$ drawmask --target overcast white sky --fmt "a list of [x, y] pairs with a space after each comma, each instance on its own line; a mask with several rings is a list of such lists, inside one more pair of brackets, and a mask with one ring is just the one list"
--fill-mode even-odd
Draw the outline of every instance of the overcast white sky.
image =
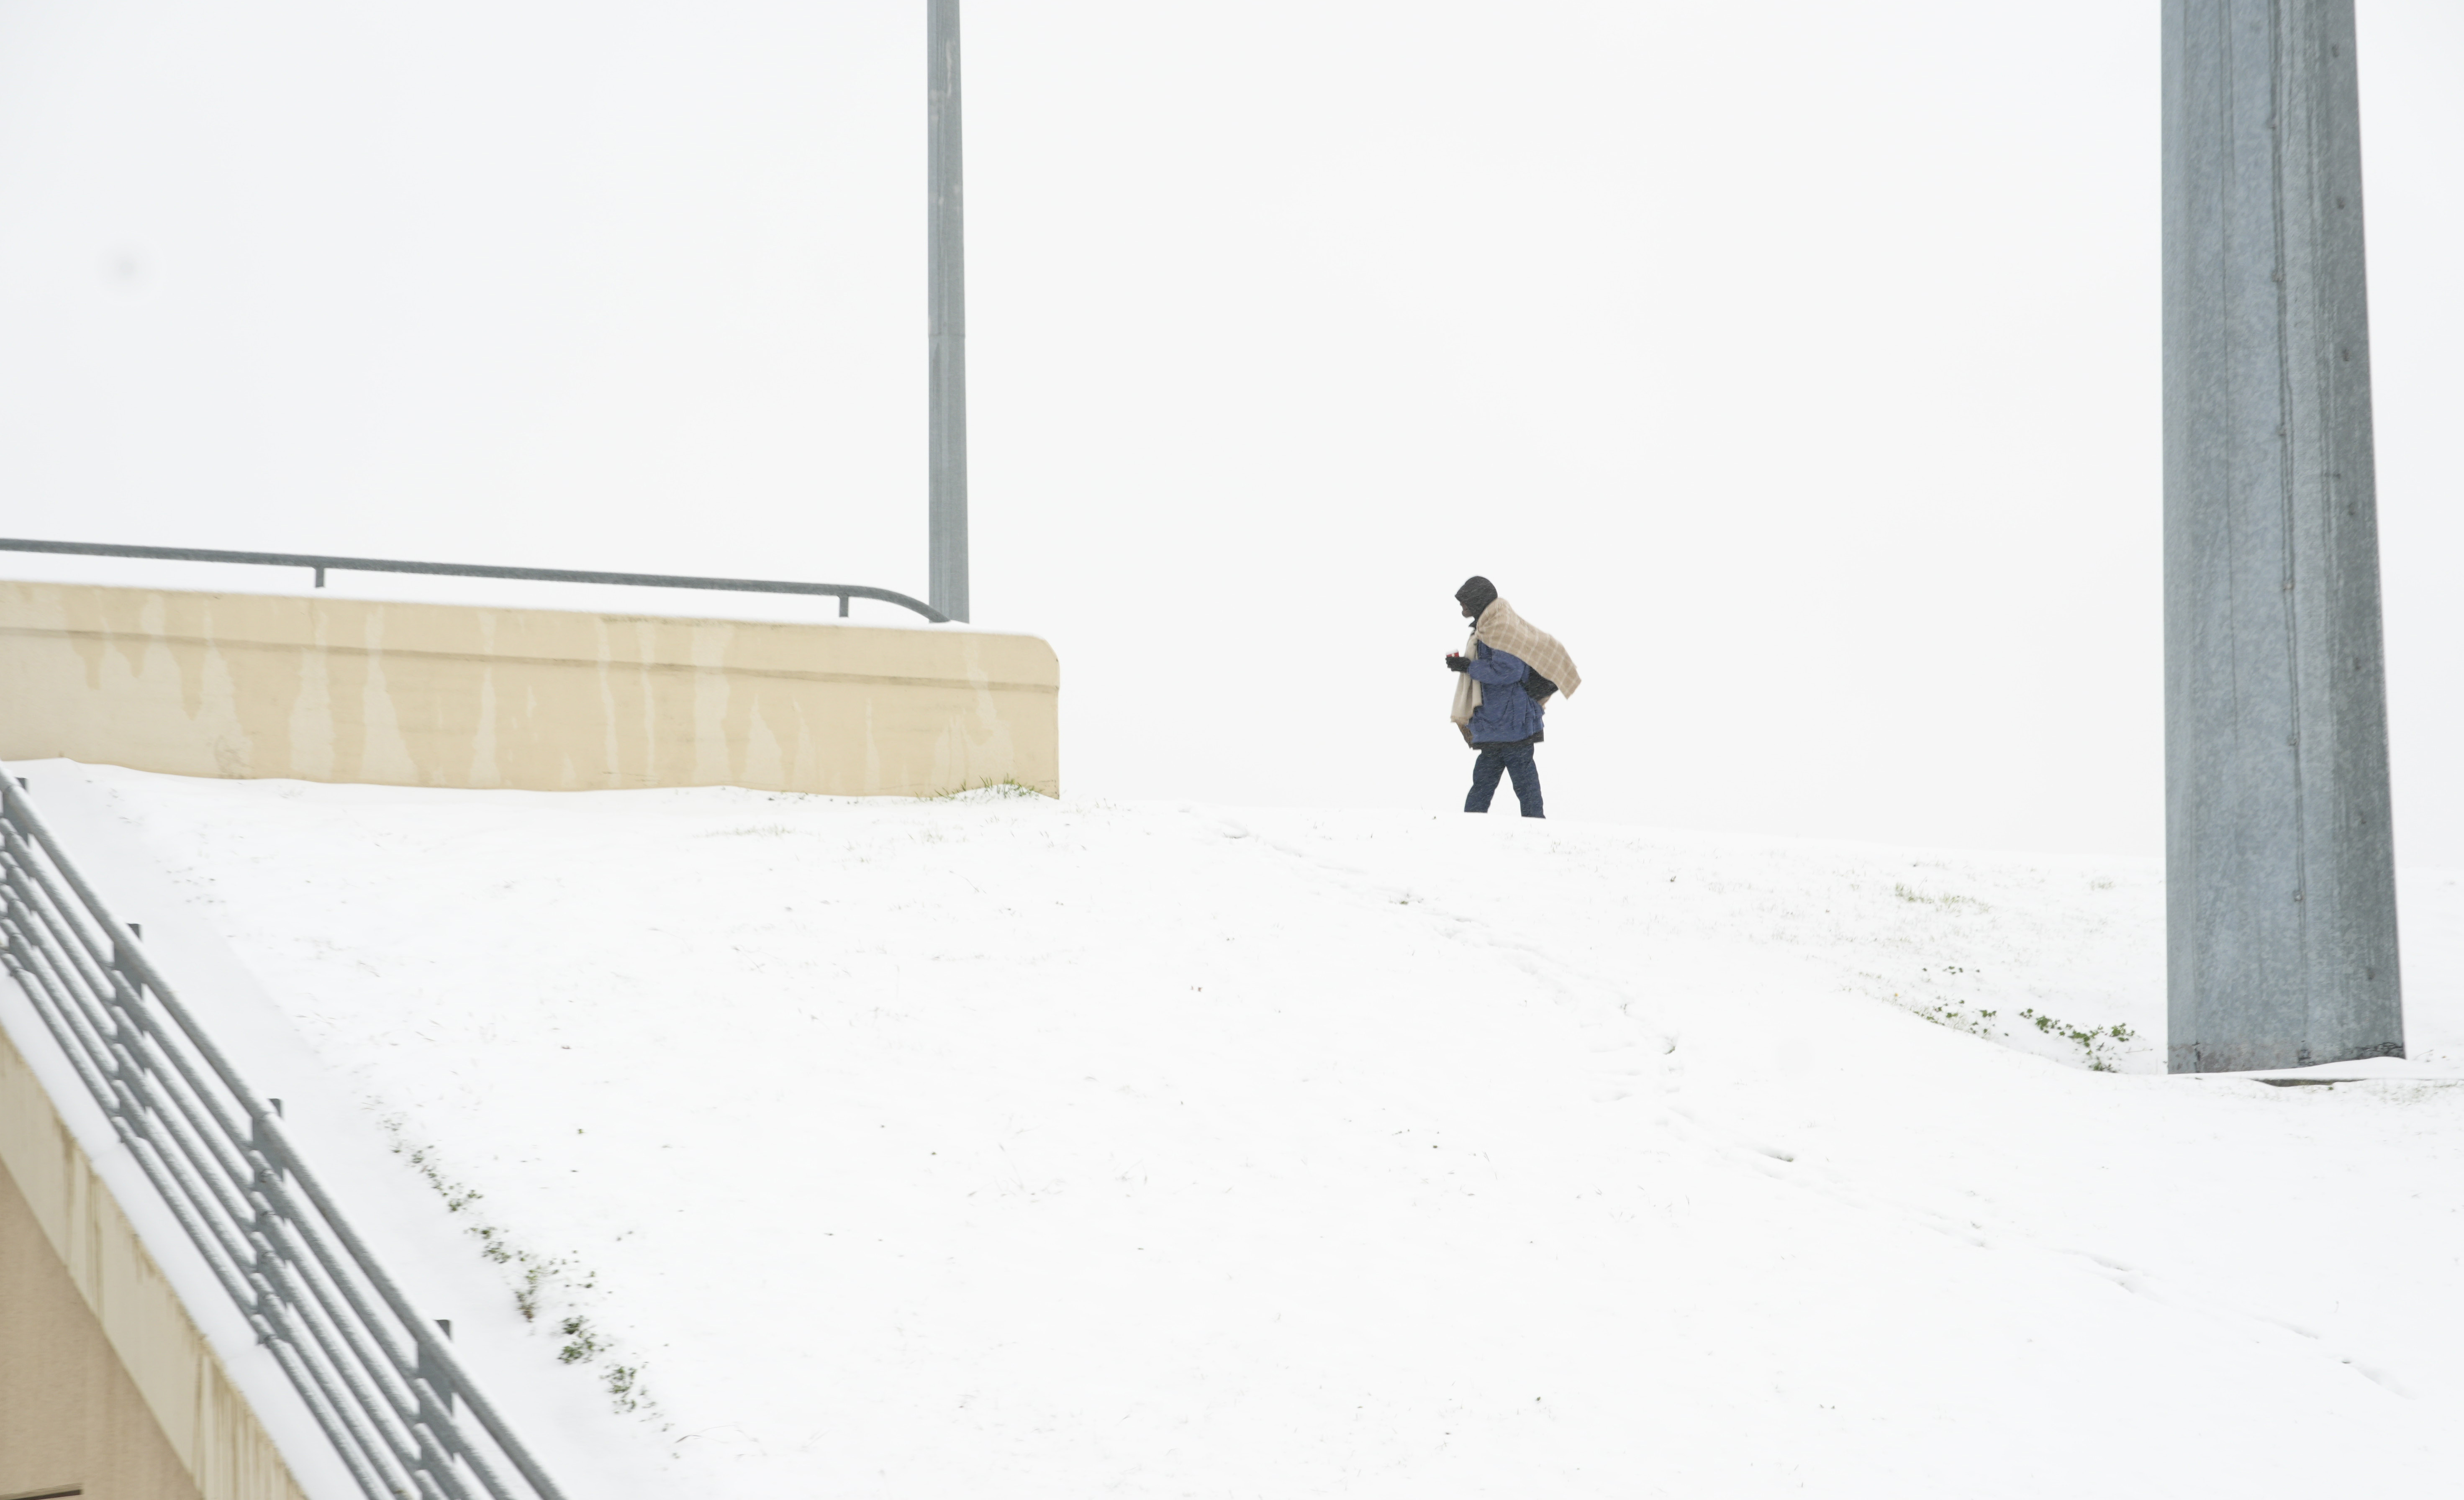
[[[1468, 760], [1443, 717], [1457, 583], [1478, 570], [1574, 651], [1587, 686], [1552, 717], [1543, 768], [1556, 815], [1910, 842], [2155, 853], [2162, 845], [2157, 8], [2147, 1], [1729, 4], [975, 0], [965, 17], [976, 620], [1045, 633], [1064, 660], [1064, 780], [1073, 792], [1240, 802], [1455, 805]], [[195, 5], [0, 0], [0, 534], [861, 582], [924, 593], [923, 6], [916, 0], [377, 0]], [[2363, 0], [2361, 52], [2400, 860], [2464, 865], [2459, 348], [2464, 348], [2464, 9], [2448, 0]], [[145, 579], [201, 587], [301, 587], [303, 578], [0, 557], [0, 575]], [[594, 595], [342, 577], [346, 591], [599, 605]], [[711, 611], [709, 595], [622, 605]]]

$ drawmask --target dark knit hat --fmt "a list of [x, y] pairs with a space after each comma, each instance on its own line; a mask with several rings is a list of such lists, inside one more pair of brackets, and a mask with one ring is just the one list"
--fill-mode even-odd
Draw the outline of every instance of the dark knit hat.
[[1467, 580], [1455, 593], [1458, 603], [1476, 617], [1498, 598], [1498, 590], [1486, 578], [1475, 575]]

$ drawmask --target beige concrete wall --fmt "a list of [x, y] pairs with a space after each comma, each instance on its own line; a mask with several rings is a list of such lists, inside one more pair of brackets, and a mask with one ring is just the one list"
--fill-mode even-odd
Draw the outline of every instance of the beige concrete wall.
[[0, 1495], [76, 1486], [99, 1500], [305, 1500], [280, 1457], [16, 1048], [0, 1034]]
[[0, 761], [57, 757], [183, 775], [552, 790], [720, 784], [844, 795], [927, 795], [1008, 779], [1058, 795], [1058, 659], [1040, 638], [976, 631], [757, 623], [0, 581]]

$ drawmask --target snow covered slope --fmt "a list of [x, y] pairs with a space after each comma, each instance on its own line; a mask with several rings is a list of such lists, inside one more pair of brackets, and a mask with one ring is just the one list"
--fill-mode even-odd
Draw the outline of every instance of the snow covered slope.
[[545, 795], [198, 782], [49, 762], [21, 767], [67, 832], [140, 852], [173, 916], [229, 945], [326, 1077], [397, 1142], [341, 1186], [438, 1229], [392, 1253], [441, 1258], [432, 1285], [503, 1285], [456, 1313], [539, 1408], [587, 1401], [587, 1446], [620, 1490], [722, 1496], [2170, 1495], [2452, 1494], [2464, 1397], [2464, 1086], [2438, 1081], [2464, 1058], [2464, 882], [2415, 871], [2404, 886], [2414, 1060], [2369, 1083], [2300, 1088], [2162, 1076], [2161, 873], [2149, 864], [1942, 854], [1442, 814], [1275, 812], [999, 798], [854, 802], [720, 790]]

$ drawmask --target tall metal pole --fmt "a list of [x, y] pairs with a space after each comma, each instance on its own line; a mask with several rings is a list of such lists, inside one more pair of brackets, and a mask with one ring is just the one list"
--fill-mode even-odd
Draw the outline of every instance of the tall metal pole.
[[965, 393], [965, 337], [959, 23], [959, 0], [928, 0], [928, 221], [930, 373], [929, 479], [929, 603], [955, 621], [969, 620], [968, 499]]
[[2168, 1068], [2176, 1072], [2289, 1067], [2403, 1053], [2375, 500], [2353, 0], [2166, 0], [2164, 11], [2165, 525], [2168, 925]]

